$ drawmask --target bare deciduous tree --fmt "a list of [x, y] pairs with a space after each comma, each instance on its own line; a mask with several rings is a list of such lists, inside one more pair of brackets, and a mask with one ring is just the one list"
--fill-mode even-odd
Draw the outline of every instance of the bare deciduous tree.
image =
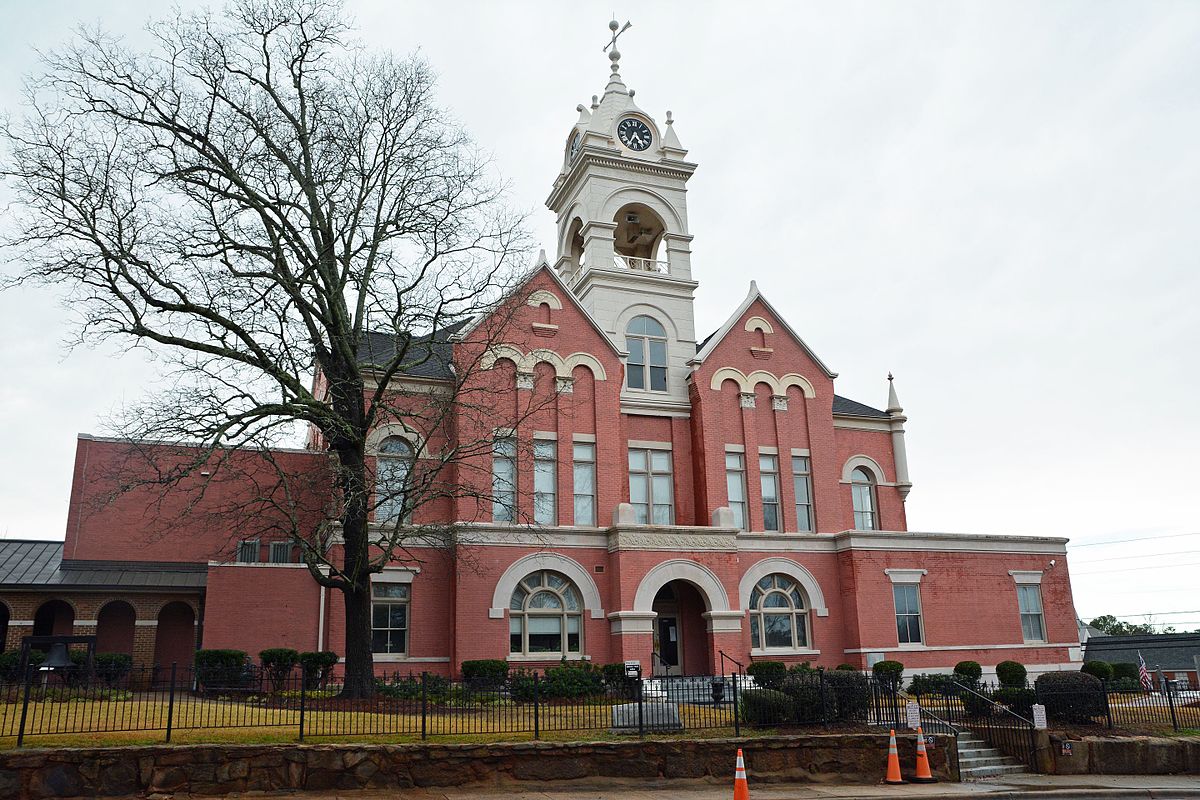
[[[447, 435], [467, 415], [493, 413], [471, 376], [485, 347], [468, 363], [447, 364], [450, 335], [467, 320], [493, 314], [473, 335], [477, 341], [503, 336], [503, 311], [519, 278], [513, 264], [527, 252], [522, 219], [508, 211], [488, 163], [435, 101], [432, 71], [421, 60], [366, 53], [352, 41], [339, 4], [322, 0], [236, 0], [225, 11], [184, 14], [148, 26], [152, 45], [139, 51], [99, 31], [81, 31], [70, 46], [45, 56], [45, 74], [29, 83], [27, 115], [3, 128], [10, 149], [3, 170], [17, 194], [19, 218], [10, 242], [22, 264], [16, 283], [38, 282], [62, 287], [81, 318], [80, 341], [115, 338], [149, 349], [172, 366], [174, 387], [124, 414], [120, 432], [131, 440], [187, 444], [168, 469], [142, 471], [167, 488], [217, 461], [236, 467], [235, 454], [253, 451], [261, 463], [277, 464], [273, 448], [308, 428], [311, 448], [328, 453], [325, 475], [297, 477], [286, 467], [239, 508], [272, 508], [299, 546], [315, 580], [344, 594], [346, 611], [346, 695], [365, 696], [373, 691], [369, 577], [414, 544], [451, 538], [438, 525], [407, 525], [425, 504], [482, 490], [447, 467], [466, 463], [492, 445], [483, 437], [465, 441]], [[421, 464], [377, 494], [367, 435], [384, 422], [397, 422], [443, 443], [423, 454]], [[328, 488], [316, 523], [297, 497], [323, 481]], [[416, 385], [408, 378], [435, 364], [445, 373], [435, 387]], [[389, 525], [370, 524], [373, 509], [383, 503]], [[329, 545], [340, 540], [343, 556], [331, 558]]]

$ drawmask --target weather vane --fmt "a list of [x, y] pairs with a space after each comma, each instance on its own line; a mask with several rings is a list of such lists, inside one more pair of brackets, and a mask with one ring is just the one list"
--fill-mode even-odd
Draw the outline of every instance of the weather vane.
[[632, 23], [627, 21], [622, 28], [617, 21], [614, 18], [609, 24], [609, 29], [613, 32], [611, 40], [601, 51], [606, 52], [611, 48], [615, 48], [618, 37], [631, 27]]

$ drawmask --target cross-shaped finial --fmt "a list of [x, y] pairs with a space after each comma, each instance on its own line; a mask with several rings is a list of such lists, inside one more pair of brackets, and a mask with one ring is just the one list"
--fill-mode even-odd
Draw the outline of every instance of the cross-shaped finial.
[[601, 51], [606, 52], [611, 48], [615, 49], [616, 44], [618, 37], [631, 27], [632, 23], [627, 21], [622, 28], [616, 19], [611, 20], [608, 27], [612, 33], [611, 41]]

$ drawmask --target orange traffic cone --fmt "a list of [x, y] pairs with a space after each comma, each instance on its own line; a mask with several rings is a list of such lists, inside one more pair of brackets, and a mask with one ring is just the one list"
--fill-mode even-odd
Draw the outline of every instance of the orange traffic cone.
[[925, 741], [921, 727], [918, 725], [917, 732], [916, 765], [915, 775], [910, 780], [915, 783], [934, 783], [938, 780], [933, 777], [931, 772], [925, 745]]
[[885, 779], [885, 784], [903, 784], [904, 781], [901, 776], [898, 754], [895, 731], [891, 729], [888, 754], [887, 771]]
[[739, 747], [737, 754], [734, 787], [734, 800], [749, 800], [749, 794], [748, 785], [742, 751]]

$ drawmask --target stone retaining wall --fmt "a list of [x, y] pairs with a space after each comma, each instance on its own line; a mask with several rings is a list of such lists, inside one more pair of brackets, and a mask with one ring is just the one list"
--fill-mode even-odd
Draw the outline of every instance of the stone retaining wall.
[[[751, 783], [790, 781], [828, 781], [875, 784], [885, 775], [887, 736], [858, 734], [687, 741], [674, 740], [584, 743], [537, 742], [479, 745], [434, 744], [392, 745], [211, 745], [18, 750], [0, 752], [0, 797], [43, 798], [168, 793], [215, 795], [246, 791], [372, 789], [554, 782], [644, 785], [663, 780], [684, 780], [731, 784], [737, 747], [743, 748]], [[933, 773], [942, 780], [957, 780], [957, 756], [948, 737], [940, 736], [929, 754]], [[905, 775], [912, 769], [915, 755], [915, 737], [901, 736], [898, 744]]]
[[[1087, 737], [1071, 739], [1061, 735], [1039, 732], [1038, 743], [1039, 771], [1049, 774], [1064, 775], [1088, 774], [1131, 775], [1200, 774], [1200, 739], [1192, 738], [1149, 737]], [[1071, 755], [1063, 755], [1063, 742], [1071, 743]]]

